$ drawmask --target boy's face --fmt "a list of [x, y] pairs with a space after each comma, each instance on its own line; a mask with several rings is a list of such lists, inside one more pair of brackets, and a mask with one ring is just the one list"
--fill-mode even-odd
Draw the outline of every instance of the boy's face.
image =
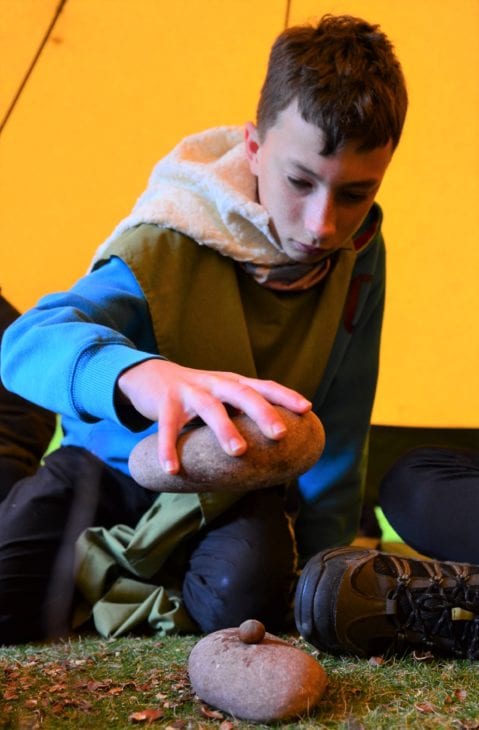
[[366, 152], [358, 152], [356, 143], [350, 142], [327, 158], [319, 153], [322, 148], [322, 132], [318, 127], [303, 120], [294, 102], [280, 114], [275, 125], [269, 128], [261, 144], [256, 128], [251, 122], [245, 126], [245, 141], [251, 172], [258, 177], [258, 199], [270, 214], [272, 231], [284, 252], [295, 262], [313, 263], [324, 255], [340, 247], [360, 226], [371, 207], [392, 155], [392, 143]]

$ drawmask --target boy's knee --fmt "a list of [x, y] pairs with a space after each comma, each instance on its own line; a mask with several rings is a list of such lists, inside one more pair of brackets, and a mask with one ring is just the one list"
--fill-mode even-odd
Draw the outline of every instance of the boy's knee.
[[183, 597], [188, 611], [203, 632], [209, 632], [229, 627], [237, 626], [246, 619], [255, 618], [263, 622], [270, 631], [281, 629], [289, 613], [294, 579], [292, 559], [286, 564], [280, 561], [263, 561], [261, 556], [249, 546], [234, 557], [219, 559], [196, 559], [185, 577], [183, 585]]

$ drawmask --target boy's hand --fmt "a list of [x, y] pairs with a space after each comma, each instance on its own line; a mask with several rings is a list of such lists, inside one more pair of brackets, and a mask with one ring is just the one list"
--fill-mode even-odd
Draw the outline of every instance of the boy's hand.
[[286, 434], [286, 427], [273, 404], [279, 405], [297, 413], [307, 412], [311, 407], [311, 403], [298, 393], [275, 382], [245, 377], [233, 373], [190, 369], [165, 360], [152, 359], [139, 364], [124, 372], [118, 380], [118, 388], [139, 413], [151, 420], [158, 422], [158, 458], [165, 473], [176, 474], [180, 467], [176, 447], [177, 438], [184, 425], [198, 416], [212, 429], [224, 451], [233, 456], [239, 456], [247, 450], [247, 444], [228, 415], [224, 404], [228, 404], [247, 414], [267, 437], [278, 440]]

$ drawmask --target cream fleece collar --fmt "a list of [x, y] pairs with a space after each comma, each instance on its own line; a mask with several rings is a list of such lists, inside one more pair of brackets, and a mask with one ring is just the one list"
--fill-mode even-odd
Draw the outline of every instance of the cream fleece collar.
[[274, 268], [292, 262], [281, 250], [269, 229], [270, 217], [265, 208], [256, 202], [256, 179], [250, 171], [245, 150], [242, 128], [227, 126], [212, 129], [185, 138], [164, 158], [158, 162], [152, 173], [146, 190], [138, 199], [130, 215], [119, 224], [108, 239], [96, 252], [95, 260], [101, 257], [109, 243], [127, 229], [143, 223], [150, 223], [174, 229], [236, 261]]

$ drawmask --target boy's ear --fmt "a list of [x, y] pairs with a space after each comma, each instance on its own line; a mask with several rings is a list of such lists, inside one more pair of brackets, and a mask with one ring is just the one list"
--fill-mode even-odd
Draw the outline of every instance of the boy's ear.
[[245, 144], [247, 157], [252, 174], [257, 175], [258, 173], [258, 153], [260, 146], [259, 136], [257, 128], [252, 122], [247, 122], [245, 125], [244, 132]]

